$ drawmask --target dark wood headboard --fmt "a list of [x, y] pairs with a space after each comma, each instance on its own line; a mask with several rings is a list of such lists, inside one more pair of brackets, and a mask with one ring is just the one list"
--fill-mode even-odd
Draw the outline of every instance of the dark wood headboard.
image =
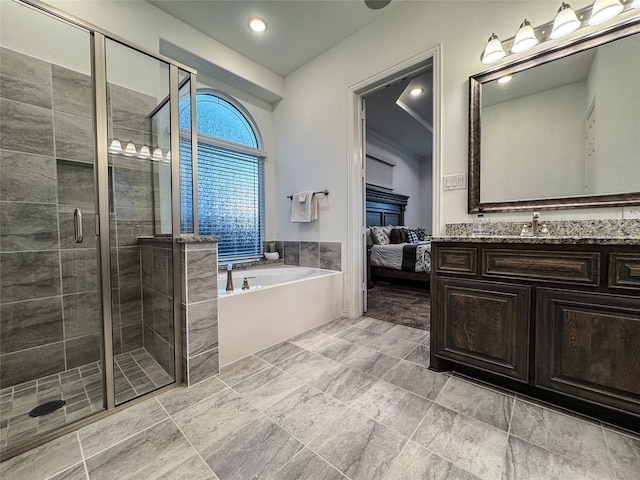
[[404, 214], [408, 202], [409, 196], [395, 193], [390, 189], [368, 184], [366, 186], [366, 226], [404, 225]]

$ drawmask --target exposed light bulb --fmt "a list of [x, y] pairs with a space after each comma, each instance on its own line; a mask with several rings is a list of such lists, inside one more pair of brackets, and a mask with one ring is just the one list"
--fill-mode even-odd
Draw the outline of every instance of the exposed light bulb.
[[515, 36], [514, 42], [510, 52], [517, 53], [521, 53], [529, 50], [535, 46], [538, 42], [535, 32], [531, 25], [529, 21], [525, 19], [520, 26]]
[[488, 64], [493, 63], [503, 58], [506, 54], [499, 39], [494, 32], [489, 38], [489, 39], [481, 58], [481, 62], [484, 64]]
[[573, 32], [580, 27], [581, 23], [576, 14], [569, 4], [563, 2], [554, 20], [553, 27], [549, 37], [552, 39], [558, 39], [566, 36]]
[[259, 33], [263, 32], [267, 29], [267, 25], [265, 21], [263, 19], [259, 18], [253, 18], [249, 20], [249, 26], [252, 31]]
[[624, 8], [624, 7], [619, 0], [596, 0], [593, 5], [592, 12], [589, 22], [590, 25], [597, 25], [605, 22], [617, 16]]

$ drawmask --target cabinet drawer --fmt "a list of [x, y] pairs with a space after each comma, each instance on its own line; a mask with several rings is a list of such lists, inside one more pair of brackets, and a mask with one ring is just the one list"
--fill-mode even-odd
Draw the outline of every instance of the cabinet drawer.
[[477, 254], [475, 248], [442, 247], [438, 247], [435, 262], [435, 270], [439, 273], [454, 273], [475, 275], [477, 271]]
[[482, 271], [483, 275], [531, 279], [552, 282], [567, 282], [585, 285], [598, 285], [600, 274], [600, 254], [596, 252], [537, 251], [529, 250], [488, 249], [483, 251], [483, 260]]
[[640, 289], [640, 255], [629, 254], [611, 253], [610, 256], [609, 287], [630, 288]]

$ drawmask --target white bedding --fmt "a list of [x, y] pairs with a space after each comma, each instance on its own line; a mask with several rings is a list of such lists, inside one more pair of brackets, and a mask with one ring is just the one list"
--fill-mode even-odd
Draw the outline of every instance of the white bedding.
[[374, 244], [371, 248], [370, 261], [372, 266], [384, 267], [396, 270], [402, 270], [403, 252], [404, 245], [417, 245], [415, 267], [415, 272], [419, 272], [430, 273], [431, 269], [431, 261], [430, 257], [431, 243], [427, 241], [414, 244], [403, 243], [399, 244], [380, 245]]

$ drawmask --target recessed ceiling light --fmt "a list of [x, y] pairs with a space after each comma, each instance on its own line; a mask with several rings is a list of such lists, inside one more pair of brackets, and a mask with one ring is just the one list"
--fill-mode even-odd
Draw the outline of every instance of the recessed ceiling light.
[[255, 32], [263, 32], [266, 30], [267, 26], [266, 22], [263, 19], [259, 18], [253, 18], [249, 20], [249, 27]]
[[417, 96], [423, 93], [423, 88], [417, 87], [412, 89], [411, 89], [409, 93], [413, 96]]
[[499, 81], [496, 81], [500, 84], [505, 84], [512, 80], [512, 76], [510, 75], [506, 75], [508, 76], [504, 76], [497, 80]]

